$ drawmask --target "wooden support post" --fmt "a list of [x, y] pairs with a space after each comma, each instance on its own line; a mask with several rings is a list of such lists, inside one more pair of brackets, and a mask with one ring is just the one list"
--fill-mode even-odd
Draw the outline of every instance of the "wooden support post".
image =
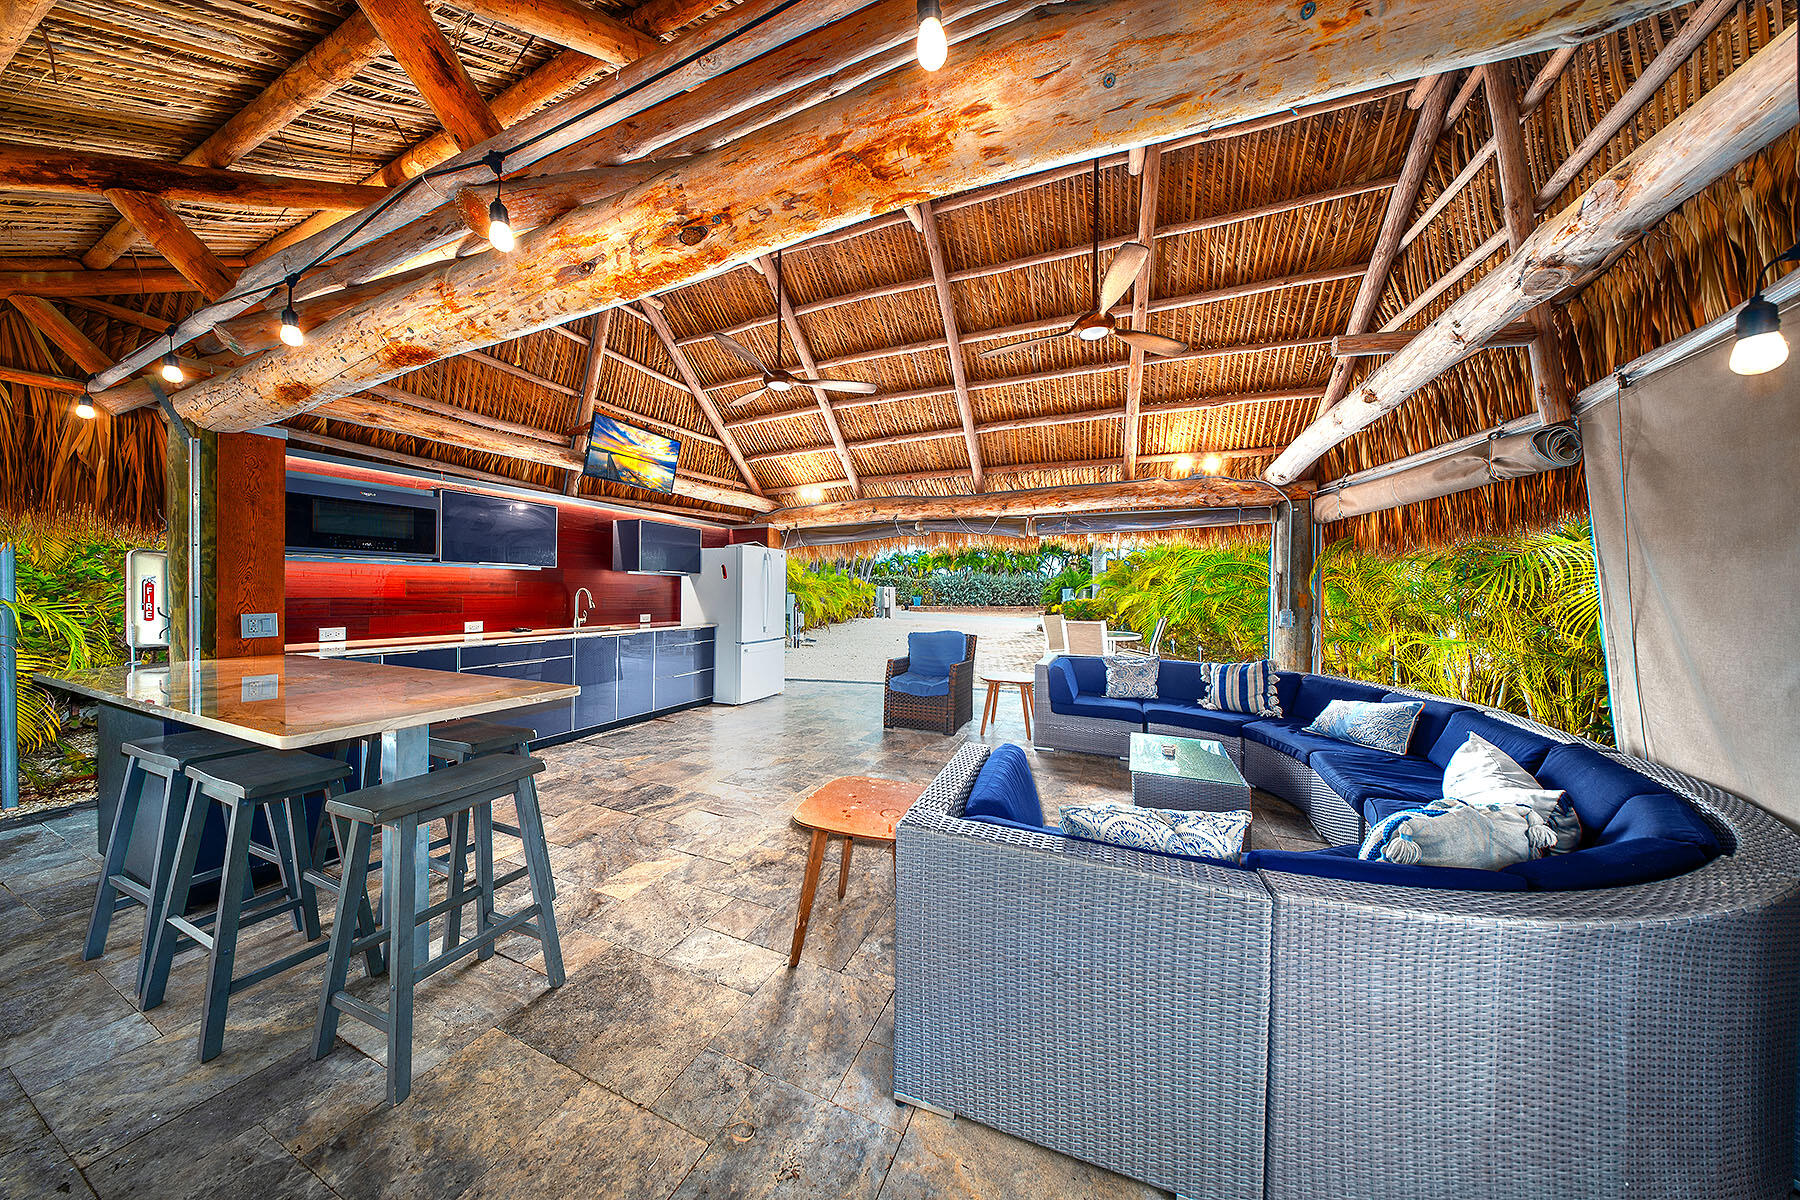
[[158, 196], [127, 189], [108, 189], [103, 193], [119, 212], [140, 230], [149, 242], [167, 258], [171, 265], [194, 284], [208, 300], [216, 300], [231, 290], [235, 276], [199, 239], [169, 204]]
[[502, 23], [553, 43], [581, 52], [617, 68], [659, 48], [661, 42], [578, 0], [469, 0], [467, 8], [482, 17]]
[[[765, 276], [778, 303], [778, 316], [793, 345], [805, 376], [818, 377], [820, 372], [807, 339], [779, 277], [778, 265], [770, 256], [761, 256], [756, 261], [757, 267]], [[862, 495], [857, 472], [829, 398], [824, 392], [806, 388], [813, 396], [853, 495]]]
[[722, 414], [701, 383], [685, 353], [677, 344], [658, 305], [640, 304], [640, 308], [665, 350], [670, 356], [690, 393], [719, 437], [750, 491], [759, 497], [763, 494], [761, 485]]
[[392, 55], [398, 61], [445, 130], [465, 149], [483, 142], [503, 131], [500, 125], [436, 23], [424, 0], [357, 0], [360, 7]]
[[1275, 519], [1271, 528], [1269, 656], [1280, 670], [1316, 674], [1319, 629], [1318, 582], [1316, 568], [1316, 541], [1311, 498], [1299, 497], [1275, 506]]
[[[223, 434], [202, 430], [191, 440], [186, 429], [171, 424], [167, 429], [166, 504], [169, 533], [169, 599], [172, 660], [225, 658], [282, 653], [285, 633], [285, 446], [280, 438], [248, 433]], [[242, 615], [272, 613], [277, 617], [276, 635], [249, 639], [242, 636]], [[197, 551], [199, 566], [197, 609], [189, 588], [188, 563]], [[198, 630], [198, 643], [190, 643], [190, 630]]]
[[56, 0], [0, 0], [0, 71], [4, 71], [17, 53], [55, 4]]
[[[1131, 308], [1131, 329], [1140, 331], [1146, 328], [1155, 271], [1156, 254], [1155, 233], [1160, 175], [1160, 150], [1155, 146], [1144, 147], [1142, 160], [1138, 172], [1140, 189], [1137, 233], [1139, 242], [1149, 249], [1134, 284]], [[1141, 434], [1141, 405], [1146, 355], [1141, 349], [1134, 347], [1129, 350], [1123, 431], [1123, 476], [1127, 481], [1136, 478]]]
[[[1482, 68], [1485, 75], [1484, 87], [1493, 126], [1504, 219], [1510, 249], [1516, 252], [1536, 228], [1537, 220], [1515, 80], [1509, 63], [1492, 63]], [[1527, 316], [1539, 335], [1527, 345], [1535, 406], [1545, 425], [1570, 420], [1570, 397], [1560, 349], [1560, 341], [1550, 308], [1539, 304]]]
[[[582, 454], [585, 463], [585, 449], [595, 414], [599, 385], [604, 370], [605, 348], [609, 336], [613, 309], [606, 309], [595, 315], [589, 336], [580, 395], [578, 399], [576, 423], [571, 435], [571, 448]], [[569, 470], [563, 492], [571, 497], [578, 494], [583, 476], [581, 464]]]
[[936, 298], [945, 333], [946, 349], [971, 472], [973, 490], [978, 493], [984, 489], [984, 470], [956, 317], [950, 288], [948, 268], [934, 212], [930, 203], [911, 206], [913, 217], [924, 241], [932, 273]]

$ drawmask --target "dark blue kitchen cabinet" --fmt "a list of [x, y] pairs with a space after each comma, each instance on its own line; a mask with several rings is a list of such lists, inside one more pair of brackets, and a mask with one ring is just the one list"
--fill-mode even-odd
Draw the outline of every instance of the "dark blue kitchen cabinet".
[[469, 644], [461, 647], [461, 662], [463, 669], [547, 659], [572, 657], [574, 650], [573, 639], [561, 638], [505, 643], [491, 643]]
[[645, 714], [654, 710], [655, 633], [648, 632], [622, 636], [614, 639], [619, 645], [618, 718], [623, 719]]
[[[570, 657], [563, 657], [464, 669], [464, 673], [546, 683], [572, 684], [574, 680], [574, 660]], [[516, 720], [533, 728], [540, 739], [567, 733], [574, 729], [572, 700], [560, 700], [548, 704], [509, 710], [492, 718], [497, 721]]]
[[713, 671], [706, 670], [683, 674], [656, 678], [654, 685], [655, 708], [660, 709], [671, 708], [711, 699], [713, 687]]
[[385, 656], [386, 665], [398, 666], [418, 669], [454, 672], [458, 670], [458, 652], [455, 648], [413, 651], [400, 653], [391, 653]]
[[619, 639], [614, 637], [592, 637], [576, 640], [575, 645], [575, 681], [583, 690], [575, 702], [575, 728], [588, 728], [612, 722], [618, 718]]
[[711, 630], [669, 630], [656, 633], [656, 677], [668, 678], [713, 668], [713, 636]]
[[442, 561], [544, 567], [554, 567], [557, 562], [557, 510], [555, 506], [445, 488], [440, 495], [440, 557]]

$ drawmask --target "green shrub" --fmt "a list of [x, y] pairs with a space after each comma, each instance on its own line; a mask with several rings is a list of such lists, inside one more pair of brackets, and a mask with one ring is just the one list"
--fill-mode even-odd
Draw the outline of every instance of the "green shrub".
[[1115, 617], [1116, 611], [1113, 598], [1087, 598], [1077, 597], [1061, 603], [1058, 609], [1065, 620], [1090, 621], [1095, 620], [1110, 621]]
[[787, 566], [787, 590], [792, 593], [809, 627], [818, 627], [873, 613], [874, 587], [834, 565], [818, 564], [807, 566], [790, 557]]
[[902, 603], [909, 603], [914, 596], [920, 596], [924, 605], [963, 607], [1034, 607], [1040, 604], [1043, 585], [1042, 577], [1032, 573], [994, 573], [971, 569], [960, 569], [924, 576], [911, 576], [878, 574], [872, 579], [875, 586], [894, 586]]

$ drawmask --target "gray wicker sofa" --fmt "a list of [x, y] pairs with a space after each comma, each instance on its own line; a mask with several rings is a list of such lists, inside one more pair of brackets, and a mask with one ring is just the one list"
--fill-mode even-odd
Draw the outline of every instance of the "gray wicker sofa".
[[990, 748], [963, 745], [897, 828], [895, 1098], [955, 1113], [1187, 1197], [1382, 1198], [1787, 1197], [1794, 1157], [1797, 972], [1800, 966], [1800, 838], [1754, 806], [1654, 764], [1628, 760], [1690, 802], [1716, 830], [1724, 852], [1700, 868], [1660, 882], [1578, 891], [1471, 892], [1370, 884], [1147, 854], [963, 818], [962, 809]]

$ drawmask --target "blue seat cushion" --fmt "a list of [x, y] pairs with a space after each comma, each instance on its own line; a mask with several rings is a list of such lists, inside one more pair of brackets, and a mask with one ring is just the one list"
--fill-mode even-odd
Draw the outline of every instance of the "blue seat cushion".
[[1243, 866], [1248, 869], [1266, 870], [1368, 883], [1444, 889], [1490, 891], [1525, 891], [1525, 881], [1505, 872], [1446, 867], [1435, 867], [1361, 860], [1357, 856], [1358, 846], [1348, 845], [1313, 851], [1255, 850], [1244, 855]]
[[950, 684], [947, 676], [929, 676], [916, 671], [910, 671], [891, 677], [886, 683], [890, 689], [911, 695], [923, 697], [948, 695]]
[[1427, 758], [1445, 768], [1453, 754], [1466, 743], [1469, 734], [1474, 733], [1498, 748], [1526, 771], [1535, 773], [1549, 751], [1561, 743], [1474, 709], [1464, 708], [1450, 715], [1435, 738], [1428, 742], [1416, 730], [1413, 742], [1414, 754], [1423, 748]]
[[1374, 797], [1364, 801], [1360, 807], [1366, 822], [1372, 827], [1388, 817], [1400, 812], [1419, 810], [1427, 801], [1412, 799], [1388, 797]]
[[1368, 800], [1379, 798], [1408, 800], [1429, 803], [1442, 798], [1443, 770], [1427, 760], [1398, 756], [1382, 751], [1340, 744], [1338, 748], [1313, 754], [1308, 764], [1333, 791], [1359, 811]]
[[1262, 719], [1252, 714], [1227, 712], [1199, 708], [1195, 705], [1160, 701], [1147, 701], [1143, 704], [1145, 721], [1150, 724], [1173, 726], [1215, 736], [1239, 737], [1244, 726]]
[[1578, 849], [1572, 852], [1515, 864], [1499, 873], [1515, 876], [1535, 890], [1574, 890], [1639, 884], [1677, 876], [1702, 865], [1714, 857], [1703, 847], [1690, 842], [1647, 837]]
[[970, 817], [995, 817], [1039, 828], [1044, 824], [1041, 803], [1028, 760], [1020, 746], [1008, 743], [993, 749], [977, 775], [965, 806], [964, 815]]
[[1323, 710], [1326, 704], [1332, 699], [1378, 701], [1389, 691], [1386, 687], [1318, 675], [1297, 676], [1299, 683], [1292, 707], [1287, 705], [1284, 696], [1283, 717], [1301, 728], [1311, 723]]
[[1355, 744], [1303, 729], [1301, 725], [1291, 720], [1262, 718], [1244, 726], [1243, 737], [1278, 750], [1302, 763], [1307, 762], [1313, 753], [1354, 747]]
[[1635, 796], [1657, 793], [1669, 794], [1663, 785], [1589, 747], [1569, 744], [1552, 747], [1534, 773], [1542, 787], [1565, 790], [1574, 806], [1584, 829], [1584, 845], [1591, 844], [1610, 823], [1626, 802]]
[[1406, 753], [1419, 757], [1426, 757], [1443, 732], [1451, 718], [1458, 713], [1468, 711], [1466, 706], [1451, 701], [1425, 699], [1396, 692], [1388, 692], [1382, 698], [1383, 703], [1422, 703], [1422, 708], [1413, 728]]
[[1165, 659], [1160, 662], [1158, 682], [1158, 700], [1173, 703], [1196, 703], [1204, 696], [1206, 689], [1206, 673], [1199, 662]]
[[1121, 721], [1141, 726], [1144, 720], [1145, 702], [1134, 699], [1116, 698], [1083, 693], [1075, 696], [1072, 700], [1062, 703], [1052, 699], [1052, 711], [1060, 714]]
[[1016, 821], [1001, 817], [965, 814], [966, 819], [979, 823], [1058, 838], [1067, 837], [1057, 826], [1041, 826], [1025, 822]]
[[967, 636], [958, 631], [909, 632], [908, 639], [909, 672], [929, 677], [948, 678], [951, 666], [961, 662], [967, 657]]

